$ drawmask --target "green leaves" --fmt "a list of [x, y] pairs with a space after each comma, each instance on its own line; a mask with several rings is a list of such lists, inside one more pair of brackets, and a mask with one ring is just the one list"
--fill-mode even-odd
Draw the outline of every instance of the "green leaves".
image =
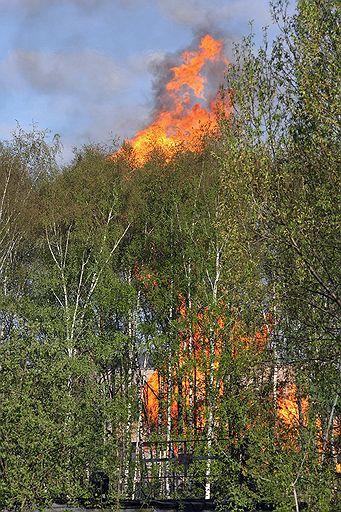
[[[275, 359], [274, 364], [283, 369], [286, 361], [292, 361], [292, 380], [300, 386], [305, 384], [313, 411], [297, 442], [298, 452], [310, 458], [301, 466], [294, 453], [283, 446], [284, 454], [272, 453], [273, 461], [285, 459], [286, 470], [273, 478], [270, 474], [263, 486], [278, 504], [280, 510], [290, 509], [297, 498], [311, 505], [321, 499], [323, 485], [332, 503], [332, 476], [324, 463], [316, 459], [316, 418], [324, 417], [326, 422], [339, 422], [339, 415], [332, 406], [336, 383], [339, 379], [339, 363], [338, 338], [340, 311], [338, 283], [340, 279], [337, 251], [340, 224], [338, 186], [335, 180], [340, 153], [333, 137], [340, 131], [335, 106], [339, 102], [340, 80], [339, 62], [340, 12], [337, 2], [299, 2], [295, 16], [289, 16], [284, 2], [279, 1], [272, 4], [272, 13], [281, 30], [270, 51], [267, 46], [255, 53], [251, 37], [246, 39], [236, 54], [236, 63], [228, 79], [228, 87], [235, 90], [234, 124], [226, 124], [225, 141], [226, 156], [220, 156], [226, 196], [239, 197], [250, 207], [239, 216], [243, 232], [258, 250], [250, 254], [253, 272], [249, 275], [254, 288], [250, 290], [248, 303], [255, 299], [257, 289], [260, 308], [271, 313], [274, 323], [271, 329], [270, 341]], [[228, 223], [232, 217], [228, 198], [224, 206]], [[275, 365], [272, 377], [275, 388], [279, 384]], [[315, 487], [313, 475], [317, 471], [320, 475], [320, 483]], [[265, 469], [268, 463], [264, 459], [259, 466]], [[260, 439], [270, 426], [263, 426]], [[338, 443], [337, 434], [329, 447]], [[236, 192], [232, 192], [237, 182]]]
[[[221, 136], [208, 140], [201, 154], [181, 151], [169, 162], [159, 150], [139, 169], [127, 147], [117, 159], [108, 158], [108, 149], [94, 144], [79, 151], [71, 164], [57, 173], [54, 158], [58, 143], [47, 146], [44, 134], [18, 132], [12, 143], [0, 145], [0, 273], [3, 278], [0, 299], [0, 474], [0, 506], [27, 509], [58, 499], [73, 502], [96, 499], [90, 475], [101, 472], [110, 477], [109, 497], [139, 497], [147, 475], [152, 476], [154, 497], [195, 495], [218, 498], [222, 510], [253, 510], [257, 503], [271, 504], [284, 512], [305, 505], [311, 510], [335, 510], [335, 459], [339, 449], [339, 411], [338, 386], [340, 371], [338, 343], [340, 310], [339, 205], [339, 34], [340, 11], [336, 1], [300, 1], [294, 17], [287, 14], [285, 1], [273, 1], [272, 12], [281, 32], [270, 48], [265, 34], [263, 47], [256, 51], [252, 34], [236, 50], [235, 64], [229, 68], [227, 87], [234, 108], [230, 119], [220, 119]], [[185, 438], [195, 457], [186, 467], [189, 478], [185, 483], [182, 465], [173, 460], [147, 465], [139, 458], [152, 447], [142, 442], [158, 439], [157, 456], [163, 460], [166, 452], [179, 451]], [[294, 427], [279, 415], [281, 400], [287, 402], [298, 416]], [[155, 409], [151, 412], [146, 401], [148, 390]]]

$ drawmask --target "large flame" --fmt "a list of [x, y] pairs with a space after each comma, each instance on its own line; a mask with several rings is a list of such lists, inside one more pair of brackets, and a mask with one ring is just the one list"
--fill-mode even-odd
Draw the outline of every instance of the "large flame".
[[[129, 142], [134, 151], [136, 161], [140, 166], [147, 160], [152, 150], [160, 147], [168, 159], [181, 147], [194, 151], [200, 151], [202, 147], [201, 142], [204, 134], [212, 134], [216, 131], [218, 124], [218, 113], [228, 114], [228, 106], [218, 96], [218, 91], [215, 91], [215, 99], [210, 98], [206, 90], [210, 81], [206, 75], [212, 73], [211, 67], [207, 72], [206, 66], [215, 64], [220, 71], [227, 67], [228, 62], [223, 53], [223, 42], [214, 38], [208, 34], [201, 38], [198, 49], [189, 51], [184, 51], [181, 55], [181, 65], [171, 68], [172, 79], [164, 86], [162, 94], [163, 104], [168, 106], [156, 113], [150, 125], [137, 133]], [[220, 76], [221, 82], [224, 76]]]

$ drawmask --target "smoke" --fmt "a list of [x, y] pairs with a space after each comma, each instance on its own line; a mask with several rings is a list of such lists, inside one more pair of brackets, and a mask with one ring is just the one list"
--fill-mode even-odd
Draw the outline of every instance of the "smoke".
[[[179, 66], [183, 62], [182, 55], [184, 51], [189, 52], [197, 52], [201, 39], [206, 33], [198, 29], [197, 34], [194, 38], [190, 46], [181, 50], [174, 54], [166, 54], [163, 58], [159, 57], [151, 61], [149, 66], [149, 70], [153, 76], [153, 92], [154, 104], [152, 115], [154, 119], [161, 111], [171, 111], [175, 109], [173, 97], [166, 88], [166, 86], [174, 76], [173, 68]], [[201, 102], [207, 108], [211, 101], [216, 98], [219, 89], [224, 83], [227, 64], [221, 59], [212, 61], [207, 60], [202, 70], [202, 74], [205, 80], [205, 98], [201, 100], [196, 96], [192, 92], [188, 87], [181, 91], [186, 93], [191, 99], [188, 105], [189, 109], [193, 104], [193, 99], [195, 103]], [[216, 30], [214, 35], [212, 34], [213, 30], [209, 32], [215, 39], [219, 39], [225, 42], [223, 38], [219, 36], [220, 32]]]
[[[148, 54], [136, 56], [128, 60], [123, 67], [109, 57], [91, 51], [55, 53], [22, 49], [16, 49], [0, 63], [0, 87], [4, 98], [11, 96], [17, 98], [17, 106], [21, 112], [30, 112], [29, 122], [39, 122], [39, 126], [51, 126], [51, 118], [57, 131], [61, 133], [64, 144], [64, 155], [66, 159], [71, 158], [73, 146], [99, 140], [105, 141], [115, 139], [118, 134], [123, 138], [129, 138], [145, 124], [151, 105], [131, 101], [131, 94], [137, 81], [151, 62], [162, 58], [157, 54]], [[14, 125], [0, 125], [0, 136], [6, 138], [14, 127]], [[22, 125], [24, 117], [17, 112], [13, 113]], [[25, 96], [30, 100], [25, 104]]]
[[[185, 0], [155, 0], [155, 4], [162, 14], [177, 23], [191, 27], [194, 31], [199, 28], [219, 27], [228, 29], [230, 23], [237, 29], [238, 21], [255, 19], [264, 24], [268, 24], [270, 20], [267, 3], [263, 0]], [[148, 5], [148, 0], [9, 0], [0, 0], [0, 13], [16, 11], [29, 16], [36, 16], [56, 6], [72, 6], [85, 13], [99, 11], [105, 7], [134, 9], [138, 6]]]
[[[112, 4], [111, 0], [11, 0], [10, 2], [7, 0], [0, 0], [0, 12], [9, 12], [20, 9], [20, 11], [26, 15], [37, 15], [55, 6], [67, 5], [71, 5], [85, 11], [91, 11], [91, 10], [103, 8], [103, 6]], [[117, 3], [127, 8], [131, 2], [128, 0], [118, 0]]]
[[198, 30], [207, 31], [218, 27], [226, 33], [231, 33], [231, 29], [236, 34], [239, 32], [238, 25], [245, 25], [245, 21], [256, 20], [264, 25], [270, 22], [269, 12], [267, 3], [262, 0], [230, 0], [226, 1], [216, 0], [186, 0], [186, 3], [182, 0], [157, 0], [158, 7], [163, 14], [177, 23], [191, 27], [195, 33]]
[[153, 77], [152, 90], [153, 88], [153, 117], [163, 110], [170, 111], [174, 108], [173, 102], [165, 87], [168, 82], [170, 81], [173, 76], [172, 68], [178, 65], [180, 61], [180, 53], [178, 54], [166, 54], [163, 58], [152, 61], [149, 66], [149, 70]]
[[193, 28], [202, 28], [208, 26], [217, 26], [218, 22], [226, 18], [228, 14], [227, 7], [222, 7], [222, 3], [212, 0], [209, 2], [202, 0], [188, 0], [184, 2], [181, 0], [174, 0], [170, 2], [166, 0], [157, 0], [157, 3], [161, 11], [168, 17], [174, 21], [181, 24], [187, 25]]
[[84, 99], [108, 98], [116, 91], [120, 90], [129, 82], [129, 72], [115, 63], [112, 59], [92, 52], [74, 53], [61, 53], [55, 54], [21, 49], [13, 52], [10, 58], [18, 73], [33, 89], [44, 94], [78, 94]]
[[[3, 22], [5, 44], [0, 61], [0, 85], [3, 103], [8, 118], [33, 120], [60, 132], [63, 137], [72, 137], [74, 143], [85, 142], [83, 138], [98, 139], [111, 130], [125, 137], [130, 137], [148, 122], [148, 111], [152, 116], [161, 110], [171, 110], [171, 96], [165, 93], [165, 85], [172, 77], [172, 68], [180, 64], [180, 53], [165, 55], [144, 45], [143, 51], [140, 44], [136, 47], [137, 38], [145, 35], [143, 30], [134, 30], [134, 23], [141, 23], [153, 34], [155, 22], [167, 27], [162, 45], [168, 47], [167, 39], [172, 36], [172, 45], [176, 47], [177, 38], [173, 35], [186, 31], [194, 34], [193, 50], [197, 47], [199, 37], [208, 32], [215, 37], [224, 38], [227, 55], [231, 55], [230, 40], [237, 33], [245, 32], [247, 28], [246, 20], [250, 17], [262, 17], [266, 0], [123, 0], [0, 0], [0, 15]], [[204, 70], [210, 79], [206, 92], [208, 101], [217, 90], [223, 78], [223, 69], [209, 62]], [[152, 75], [153, 99], [147, 94], [148, 71]], [[150, 39], [155, 48], [159, 44], [155, 36]], [[244, 28], [239, 28], [240, 19], [244, 19]], [[120, 20], [131, 20], [127, 25]], [[7, 129], [5, 125], [0, 127], [2, 131]]]

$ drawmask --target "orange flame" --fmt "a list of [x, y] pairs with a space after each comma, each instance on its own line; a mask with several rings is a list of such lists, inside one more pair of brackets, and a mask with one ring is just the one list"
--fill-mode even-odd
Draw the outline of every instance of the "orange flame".
[[[222, 398], [224, 385], [219, 372], [223, 352], [225, 319], [220, 316], [216, 317], [214, 330], [211, 329], [213, 319], [209, 317], [208, 307], [197, 313], [196, 318], [190, 327], [188, 326], [180, 333], [181, 339], [178, 364], [172, 371], [172, 389], [171, 396], [168, 396], [168, 386], [162, 376], [157, 370], [153, 372], [144, 388], [144, 401], [147, 423], [150, 431], [156, 431], [160, 421], [164, 423], [167, 419], [160, 409], [160, 399], [170, 399], [170, 407], [172, 426], [172, 430], [177, 429], [179, 418], [178, 402], [181, 402], [183, 427], [185, 431], [189, 424], [188, 412], [191, 406], [190, 396], [192, 392], [192, 406], [195, 401], [194, 422], [193, 426], [197, 432], [205, 428], [207, 412], [207, 375], [210, 370], [215, 373], [214, 386], [217, 399]], [[238, 356], [238, 347], [248, 350], [253, 348], [258, 351], [264, 351], [268, 337], [268, 331], [265, 327], [261, 331], [257, 331], [254, 336], [246, 337], [241, 336], [238, 328], [234, 329], [231, 341], [233, 357]], [[179, 316], [182, 321], [188, 320], [189, 313], [184, 299], [180, 297]], [[212, 341], [213, 337], [213, 355], [210, 345]], [[195, 383], [195, 387], [191, 389], [191, 384]], [[235, 320], [235, 325], [239, 324]]]
[[303, 397], [299, 403], [299, 398], [298, 396], [296, 384], [292, 383], [283, 388], [277, 397], [277, 415], [281, 422], [293, 430], [297, 430], [301, 422], [305, 427], [307, 424], [308, 402], [307, 397]]
[[[201, 38], [198, 50], [184, 51], [181, 55], [182, 62], [179, 66], [171, 68], [172, 76], [171, 80], [166, 84], [164, 92], [167, 104], [172, 105], [171, 109], [159, 111], [150, 125], [140, 131], [129, 141], [134, 151], [137, 164], [141, 165], [147, 161], [152, 150], [156, 148], [161, 148], [168, 159], [181, 147], [193, 151], [200, 151], [202, 147], [201, 142], [203, 131], [207, 134], [213, 134], [217, 129], [218, 125], [217, 114], [221, 112], [228, 115], [228, 106], [223, 104], [222, 100], [216, 99], [209, 101], [205, 94], [205, 87], [208, 83], [205, 73], [205, 66], [209, 63], [216, 63], [222, 67], [226, 67], [228, 63], [223, 54], [223, 42], [208, 34]], [[120, 154], [121, 150], [115, 154]]]

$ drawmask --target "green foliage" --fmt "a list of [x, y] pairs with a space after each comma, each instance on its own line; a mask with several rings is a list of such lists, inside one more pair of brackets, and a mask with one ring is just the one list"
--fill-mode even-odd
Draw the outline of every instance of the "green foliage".
[[[201, 153], [181, 151], [170, 161], [158, 150], [139, 168], [128, 146], [115, 160], [107, 147], [95, 146], [83, 147], [68, 166], [57, 171], [55, 160], [58, 142], [46, 143], [46, 133], [17, 131], [11, 142], [0, 144], [0, 378], [0, 507], [28, 509], [46, 506], [54, 500], [100, 506], [123, 497], [140, 498], [151, 492], [153, 497], [215, 497], [219, 510], [254, 510], [257, 504], [272, 504], [277, 511], [302, 510], [325, 511], [338, 509], [335, 458], [340, 449], [339, 355], [339, 195], [340, 7], [335, 0], [300, 0], [295, 15], [288, 15], [286, 1], [273, 1], [272, 14], [281, 32], [270, 46], [265, 35], [263, 47], [256, 51], [252, 34], [235, 51], [235, 63], [228, 71], [226, 91], [234, 103], [231, 118], [221, 120], [221, 136], [209, 140]], [[297, 396], [296, 417], [291, 423], [280, 417], [281, 400], [293, 384]], [[145, 402], [150, 366], [156, 371], [155, 409], [153, 418]], [[111, 484], [103, 497], [94, 484], [94, 474], [107, 476]], [[144, 463], [148, 451], [161, 462]]]
[[[270, 49], [266, 39], [263, 48], [255, 52], [252, 35], [237, 49], [236, 62], [229, 74], [229, 85], [235, 92], [233, 121], [225, 125], [226, 157], [219, 156], [223, 169], [223, 183], [227, 193], [231, 195], [230, 172], [234, 173], [244, 185], [244, 200], [250, 209], [241, 219], [243, 229], [257, 250], [251, 255], [261, 288], [251, 276], [259, 291], [260, 303], [272, 314], [273, 330], [271, 338], [275, 369], [290, 364], [292, 369], [292, 379], [309, 400], [310, 415], [306, 425], [301, 425], [297, 449], [282, 453], [270, 451], [272, 460], [281, 462], [278, 469], [267, 477], [264, 470], [270, 462], [255, 462], [255, 468], [260, 467], [260, 486], [267, 494], [266, 499], [278, 503], [278, 510], [288, 510], [304, 501], [312, 511], [334, 506], [332, 494], [335, 464], [332, 454], [338, 446], [338, 430], [332, 427], [339, 421], [338, 402], [338, 384], [340, 373], [338, 342], [340, 303], [338, 284], [340, 263], [338, 254], [339, 220], [338, 164], [340, 157], [339, 147], [336, 143], [339, 133], [338, 109], [340, 88], [340, 11], [338, 3], [326, 1], [298, 2], [296, 15], [288, 16], [286, 1], [277, 1], [272, 6], [273, 16], [281, 32]], [[323, 454], [316, 458], [316, 417], [322, 422]], [[232, 153], [228, 152], [232, 140]], [[229, 212], [229, 200], [225, 208]]]

